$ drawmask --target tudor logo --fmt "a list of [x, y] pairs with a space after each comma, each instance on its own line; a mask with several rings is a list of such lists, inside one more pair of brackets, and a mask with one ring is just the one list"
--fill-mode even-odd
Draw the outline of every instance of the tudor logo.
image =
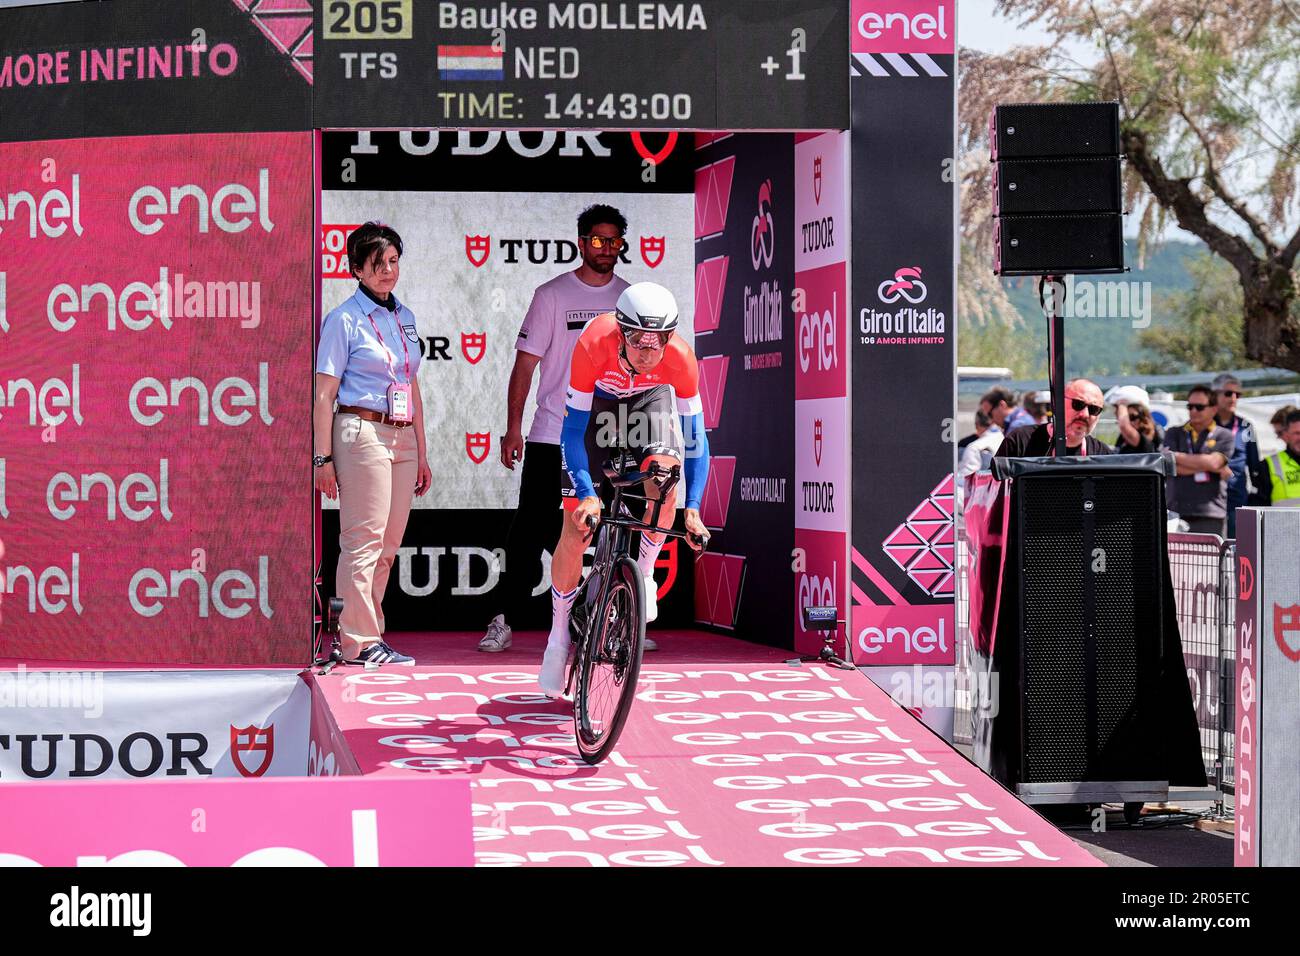
[[640, 254], [646, 266], [653, 269], [658, 267], [663, 260], [666, 249], [666, 238], [661, 236], [641, 236], [640, 241]]
[[1243, 601], [1248, 600], [1253, 596], [1254, 582], [1254, 575], [1253, 566], [1249, 558], [1241, 555], [1238, 560], [1239, 565], [1238, 576], [1238, 599]]
[[656, 166], [671, 154], [678, 140], [678, 133], [674, 131], [668, 133], [663, 147], [657, 153], [651, 153], [644, 141], [641, 131], [634, 131], [631, 135], [631, 140], [639, 155], [650, 165]]
[[893, 280], [884, 280], [878, 287], [878, 296], [881, 302], [891, 304], [902, 298], [913, 304], [917, 304], [925, 300], [928, 291], [926, 285], [920, 280], [921, 268], [917, 266], [900, 268], [895, 271]]
[[813, 187], [815, 203], [819, 204], [822, 190], [822, 157], [816, 156], [813, 163]]
[[483, 463], [486, 459], [490, 450], [490, 432], [477, 433], [467, 432], [465, 436], [465, 446], [468, 457], [477, 464]]
[[664, 600], [672, 588], [678, 575], [679, 563], [678, 538], [669, 538], [665, 543], [656, 560], [654, 566], [656, 570], [663, 569], [666, 573], [665, 581], [657, 586], [656, 595], [658, 601]]
[[813, 431], [814, 451], [816, 465], [820, 466], [822, 454], [823, 432], [823, 419], [815, 419]]
[[461, 348], [463, 356], [471, 364], [478, 364], [485, 354], [486, 338], [486, 333], [461, 333]]
[[491, 237], [487, 235], [465, 235], [465, 249], [467, 258], [472, 265], [478, 268], [485, 264], [489, 256], [491, 245]]
[[775, 226], [771, 208], [772, 204], [772, 184], [769, 178], [758, 187], [758, 211], [752, 222], [751, 237], [751, 261], [754, 269], [759, 270], [761, 261], [764, 268], [770, 267], [773, 260], [775, 240]]
[[[271, 766], [274, 753], [274, 724], [263, 728], [252, 725], [240, 728], [230, 725], [231, 759], [239, 774], [245, 777], [262, 777]], [[260, 760], [252, 770], [244, 761], [244, 755], [261, 754]]]
[[1280, 650], [1290, 660], [1300, 662], [1300, 604], [1284, 607], [1275, 603], [1273, 610], [1273, 618], [1274, 636]]

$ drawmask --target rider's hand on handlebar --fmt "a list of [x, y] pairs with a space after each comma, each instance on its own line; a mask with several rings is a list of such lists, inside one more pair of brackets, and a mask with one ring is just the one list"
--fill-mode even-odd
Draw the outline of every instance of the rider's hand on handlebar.
[[572, 514], [572, 519], [585, 539], [591, 534], [591, 530], [599, 523], [601, 511], [601, 501], [599, 497], [592, 496], [581, 500]]

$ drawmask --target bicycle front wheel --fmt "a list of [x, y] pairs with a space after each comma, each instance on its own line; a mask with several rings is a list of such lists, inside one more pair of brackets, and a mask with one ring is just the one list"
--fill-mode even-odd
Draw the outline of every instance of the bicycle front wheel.
[[627, 555], [620, 555], [615, 564], [606, 596], [590, 626], [590, 636], [583, 645], [579, 661], [578, 685], [575, 706], [576, 742], [581, 755], [588, 764], [599, 763], [613, 750], [629, 713], [636, 690], [644, 646], [645, 620], [644, 581], [639, 567]]

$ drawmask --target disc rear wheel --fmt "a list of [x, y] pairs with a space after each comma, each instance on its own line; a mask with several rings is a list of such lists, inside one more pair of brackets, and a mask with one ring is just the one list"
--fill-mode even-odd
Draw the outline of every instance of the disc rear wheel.
[[620, 556], [615, 566], [608, 592], [591, 625], [591, 636], [584, 644], [579, 662], [578, 687], [575, 708], [576, 739], [579, 752], [588, 764], [599, 763], [614, 748], [630, 710], [636, 691], [644, 644], [645, 625], [642, 575], [637, 565], [626, 556]]

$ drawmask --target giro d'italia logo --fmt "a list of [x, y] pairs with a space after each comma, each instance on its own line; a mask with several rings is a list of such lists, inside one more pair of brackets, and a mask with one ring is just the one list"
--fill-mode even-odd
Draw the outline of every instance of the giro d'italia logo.
[[903, 299], [912, 304], [918, 304], [925, 300], [928, 290], [920, 278], [922, 270], [918, 267], [902, 267], [895, 272], [892, 280], [887, 279], [878, 285], [878, 297], [882, 303], [891, 304]]
[[758, 196], [758, 211], [752, 222], [751, 237], [751, 259], [754, 270], [759, 270], [761, 261], [763, 268], [770, 267], [773, 261], [775, 240], [774, 219], [772, 215], [772, 184], [770, 178], [759, 185]]

